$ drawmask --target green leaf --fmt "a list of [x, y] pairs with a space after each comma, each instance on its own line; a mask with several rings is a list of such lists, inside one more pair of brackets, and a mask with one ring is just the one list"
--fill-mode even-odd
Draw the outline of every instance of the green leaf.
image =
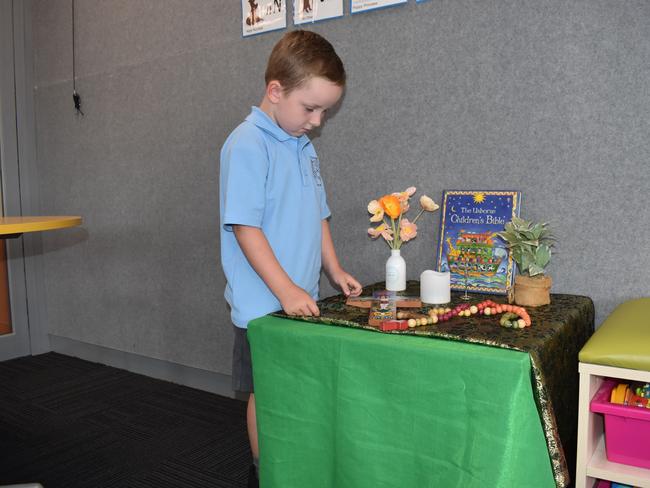
[[543, 235], [545, 230], [543, 226], [540, 224], [535, 224], [532, 229], [532, 233], [534, 237], [535, 240], [539, 240], [542, 235]]
[[524, 226], [528, 223], [525, 220], [520, 218], [516, 216], [513, 216], [512, 221], [511, 221], [513, 226], [515, 227], [519, 227]]
[[539, 241], [537, 240], [523, 240], [525, 241], [521, 241], [521, 244], [532, 247], [536, 247], [539, 245]]
[[506, 231], [498, 233], [499, 236], [504, 239], [507, 243], [511, 243], [519, 241], [519, 238], [517, 234], [512, 230], [506, 230]]
[[533, 241], [537, 241], [537, 237], [533, 231], [526, 230], [522, 230], [521, 233], [527, 240]]
[[550, 260], [551, 256], [551, 251], [549, 247], [545, 244], [541, 244], [537, 249], [535, 256], [535, 260], [536, 264], [542, 268], [542, 269], [547, 266]]
[[544, 272], [544, 268], [541, 267], [536, 264], [532, 264], [529, 269], [529, 273], [530, 277], [542, 274], [543, 276]]
[[524, 271], [528, 270], [530, 266], [534, 263], [534, 255], [530, 252], [523, 252], [521, 256], [520, 270]]

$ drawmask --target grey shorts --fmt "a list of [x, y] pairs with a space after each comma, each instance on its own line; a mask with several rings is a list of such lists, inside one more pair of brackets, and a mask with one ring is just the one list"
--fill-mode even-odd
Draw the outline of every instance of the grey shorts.
[[251, 358], [250, 347], [247, 338], [247, 330], [233, 325], [234, 329], [234, 340], [232, 366], [232, 387], [234, 391], [249, 393], [254, 392], [253, 384], [252, 363]]

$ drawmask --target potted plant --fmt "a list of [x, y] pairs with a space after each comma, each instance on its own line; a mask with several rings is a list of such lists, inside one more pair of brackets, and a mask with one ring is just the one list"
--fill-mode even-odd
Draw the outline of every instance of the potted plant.
[[515, 277], [514, 294], [514, 300], [518, 305], [535, 307], [550, 304], [550, 290], [552, 283], [552, 279], [545, 275], [545, 269], [551, 258], [551, 252], [555, 239], [548, 227], [548, 223], [534, 223], [514, 216], [512, 221], [506, 224], [504, 231], [497, 233], [506, 243], [517, 266], [518, 273]]

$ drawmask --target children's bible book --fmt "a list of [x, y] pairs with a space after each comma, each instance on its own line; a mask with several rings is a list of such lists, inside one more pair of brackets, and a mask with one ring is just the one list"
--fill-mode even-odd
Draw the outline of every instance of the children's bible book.
[[507, 294], [514, 281], [515, 265], [504, 241], [495, 234], [504, 230], [505, 224], [511, 221], [513, 216], [519, 216], [521, 200], [521, 193], [516, 191], [473, 190], [445, 190], [443, 194], [441, 220], [437, 253], [437, 270], [451, 272], [451, 289], [472, 292]]

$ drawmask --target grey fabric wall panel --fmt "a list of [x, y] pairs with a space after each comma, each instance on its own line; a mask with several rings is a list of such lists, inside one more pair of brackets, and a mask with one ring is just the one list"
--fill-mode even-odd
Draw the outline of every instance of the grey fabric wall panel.
[[[332, 228], [339, 255], [346, 268], [365, 283], [381, 280], [388, 247], [366, 239], [368, 200], [414, 185], [438, 200], [444, 188], [520, 189], [523, 193], [523, 217], [550, 220], [560, 241], [550, 271], [555, 281], [554, 291], [588, 295], [595, 299], [598, 323], [622, 300], [649, 294], [647, 243], [650, 239], [650, 170], [650, 123], [650, 3], [645, 1], [485, 0], [434, 0], [306, 26], [330, 38], [346, 64], [349, 80], [343, 102], [314, 137], [333, 214]], [[83, 96], [85, 118], [73, 115], [72, 99], [69, 1], [37, 0], [33, 5], [37, 138], [42, 213], [82, 214], [85, 228], [44, 234], [47, 304], [50, 332], [64, 337], [223, 373], [230, 372], [231, 333], [218, 255], [218, 151], [225, 137], [262, 98], [264, 65], [270, 49], [284, 31], [241, 39], [238, 1], [77, 0], [77, 89]], [[425, 215], [420, 222], [420, 236], [403, 248], [409, 279], [433, 267], [440, 215]], [[334, 292], [323, 279], [323, 295]]]

